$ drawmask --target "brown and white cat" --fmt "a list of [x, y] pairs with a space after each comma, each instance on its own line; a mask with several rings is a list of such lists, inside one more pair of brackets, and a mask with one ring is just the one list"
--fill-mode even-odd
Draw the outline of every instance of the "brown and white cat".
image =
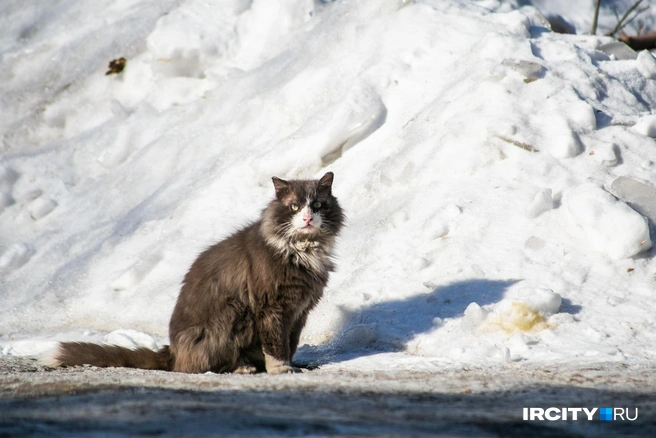
[[189, 373], [218, 372], [252, 373], [263, 371], [273, 374], [297, 372], [291, 363], [309, 312], [321, 298], [333, 265], [331, 258], [335, 239], [343, 225], [345, 218], [336, 198], [332, 194], [333, 172], [328, 172], [319, 180], [284, 180], [273, 177], [276, 197], [263, 211], [260, 219], [209, 248], [199, 255], [186, 275], [169, 324], [170, 345], [156, 351], [143, 348], [132, 350], [117, 346], [86, 343], [61, 343], [48, 362], [53, 366], [93, 365], [103, 367], [127, 367], [166, 370]]

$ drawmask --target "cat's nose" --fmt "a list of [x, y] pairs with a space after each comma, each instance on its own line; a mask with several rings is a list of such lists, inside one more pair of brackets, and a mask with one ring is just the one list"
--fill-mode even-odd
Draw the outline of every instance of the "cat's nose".
[[312, 220], [312, 215], [308, 214], [303, 216], [303, 221], [307, 224], [305, 225], [309, 225]]

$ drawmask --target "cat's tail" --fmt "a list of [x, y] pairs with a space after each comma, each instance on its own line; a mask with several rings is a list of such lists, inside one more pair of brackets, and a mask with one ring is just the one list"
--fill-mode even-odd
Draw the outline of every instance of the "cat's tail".
[[130, 349], [113, 345], [102, 345], [90, 343], [66, 342], [59, 344], [57, 348], [45, 356], [41, 358], [41, 362], [45, 365], [53, 367], [90, 365], [100, 367], [122, 367], [157, 370], [171, 371], [173, 367], [173, 359], [168, 345], [156, 351], [145, 348]]

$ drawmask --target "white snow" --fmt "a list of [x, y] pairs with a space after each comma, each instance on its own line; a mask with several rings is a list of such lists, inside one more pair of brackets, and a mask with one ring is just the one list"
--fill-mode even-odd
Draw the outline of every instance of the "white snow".
[[638, 181], [626, 176], [620, 176], [612, 182], [609, 191], [619, 199], [625, 202], [634, 209], [652, 222], [656, 221], [656, 188], [646, 183]]
[[5, 272], [9, 272], [19, 268], [26, 264], [35, 251], [33, 247], [26, 243], [14, 243], [5, 248], [0, 257], [0, 271]]
[[551, 189], [544, 189], [537, 192], [533, 200], [529, 205], [526, 210], [526, 214], [529, 218], [533, 219], [539, 216], [539, 215], [552, 209], [554, 205]]
[[[34, 355], [50, 349], [57, 340], [84, 340], [154, 348], [166, 343], [168, 321], [184, 274], [199, 252], [257, 217], [274, 193], [270, 177], [309, 178], [335, 172], [334, 190], [349, 219], [337, 246], [338, 269], [304, 330], [299, 356], [335, 367], [374, 369], [384, 366], [435, 370], [443, 366], [518, 361], [549, 364], [600, 361], [652, 362], [656, 357], [656, 333], [654, 329], [656, 264], [651, 248], [656, 197], [654, 119], [656, 112], [656, 91], [651, 54], [619, 58], [610, 38], [582, 35], [592, 3], [535, 1], [545, 12], [519, 1], [409, 0], [312, 1], [308, 0], [201, 0], [64, 2], [8, 0], [0, 13], [0, 316], [0, 349], [4, 355]], [[570, 12], [580, 35], [550, 33], [543, 14]], [[126, 57], [124, 72], [105, 76], [109, 60]], [[612, 22], [613, 12], [604, 8], [602, 25]]]
[[103, 338], [104, 343], [121, 346], [128, 348], [145, 347], [153, 349], [157, 349], [158, 347], [156, 340], [149, 335], [130, 329], [119, 329], [108, 334]]
[[592, 247], [606, 254], [614, 260], [632, 257], [651, 248], [652, 244], [649, 235], [649, 227], [646, 219], [627, 205], [617, 199], [603, 189], [593, 184], [582, 184], [566, 194], [565, 203], [574, 220], [588, 236]]
[[650, 79], [656, 79], [656, 60], [650, 52], [645, 50], [640, 52], [636, 58], [636, 62], [638, 70], [645, 78]]
[[639, 118], [637, 122], [633, 127], [634, 130], [641, 135], [656, 138], [656, 115], [648, 115]]

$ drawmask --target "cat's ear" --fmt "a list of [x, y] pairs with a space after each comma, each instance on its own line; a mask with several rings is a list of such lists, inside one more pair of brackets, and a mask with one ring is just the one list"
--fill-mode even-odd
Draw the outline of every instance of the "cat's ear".
[[330, 196], [331, 192], [334, 175], [332, 172], [327, 172], [318, 182], [317, 189], [317, 193], [321, 195]]
[[276, 194], [277, 199], [282, 199], [283, 197], [287, 195], [290, 189], [289, 184], [289, 182], [281, 179], [274, 176], [272, 179]]

